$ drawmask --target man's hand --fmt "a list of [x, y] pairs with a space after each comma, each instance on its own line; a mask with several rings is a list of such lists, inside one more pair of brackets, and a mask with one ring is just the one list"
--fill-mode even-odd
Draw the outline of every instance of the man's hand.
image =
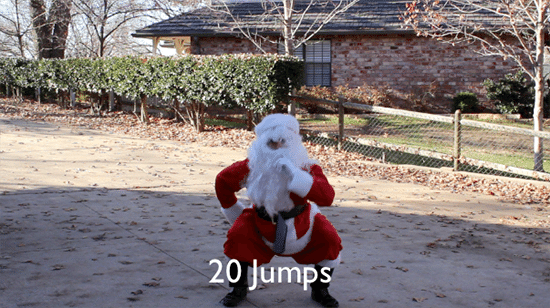
[[244, 204], [239, 201], [238, 200], [235, 204], [228, 208], [223, 208], [222, 206], [221, 210], [224, 215], [230, 224], [231, 226], [241, 214], [245, 208]]
[[296, 194], [301, 197], [305, 197], [311, 188], [313, 181], [313, 177], [307, 172], [299, 168], [287, 158], [280, 158], [277, 162], [277, 166], [280, 167], [283, 172], [287, 172], [291, 178], [291, 180], [288, 185], [288, 190]]
[[277, 160], [277, 167], [281, 170], [287, 174], [292, 178], [294, 178], [294, 176], [300, 169], [291, 161], [287, 158], [281, 158]]

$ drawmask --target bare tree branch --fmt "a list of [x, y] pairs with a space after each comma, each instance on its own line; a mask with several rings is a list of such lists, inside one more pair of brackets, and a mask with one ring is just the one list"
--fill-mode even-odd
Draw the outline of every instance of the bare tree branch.
[[5, 11], [0, 14], [0, 33], [4, 35], [2, 53], [12, 56], [25, 57], [31, 56], [30, 49], [30, 45], [31, 39], [29, 35], [32, 30], [32, 24], [28, 16], [28, 5], [22, 0], [8, 0], [9, 4]]
[[113, 51], [117, 49], [115, 45], [121, 42], [112, 39], [125, 25], [130, 23], [134, 20], [142, 18], [151, 11], [151, 6], [146, 3], [129, 0], [73, 0], [79, 21], [87, 28], [87, 36], [88, 42], [84, 41], [80, 42], [81, 46], [87, 45], [86, 49], [90, 50], [97, 49], [92, 53], [98, 57], [104, 57], [108, 55]]
[[[499, 56], [507, 59], [511, 59], [535, 82], [535, 99], [533, 113], [534, 130], [538, 131], [542, 130], [543, 104], [545, 90], [545, 82], [543, 74], [544, 54], [548, 48], [545, 44], [545, 39], [548, 35], [548, 22], [550, 18], [550, 0], [492, 0], [488, 1], [472, 0], [415, 0], [407, 5], [407, 11], [402, 15], [406, 24], [415, 30], [418, 35], [423, 35], [454, 44], [466, 43], [473, 47], [478, 53], [488, 56]], [[534, 169], [542, 172], [543, 154], [542, 139], [534, 138]]]
[[354, 5], [359, 0], [344, 0], [340, 1], [324, 0], [264, 0], [260, 1], [263, 12], [252, 14], [243, 13], [243, 16], [236, 15], [232, 9], [235, 4], [228, 5], [224, 0], [213, 1], [209, 7], [214, 13], [222, 14], [228, 18], [225, 21], [227, 25], [236, 29], [246, 38], [254, 44], [258, 50], [264, 53], [267, 51], [262, 46], [264, 42], [276, 43], [277, 41], [270, 38], [270, 36], [281, 37], [285, 47], [286, 54], [292, 54], [294, 50], [320, 32], [324, 26], [330, 22], [338, 15], [344, 12]]

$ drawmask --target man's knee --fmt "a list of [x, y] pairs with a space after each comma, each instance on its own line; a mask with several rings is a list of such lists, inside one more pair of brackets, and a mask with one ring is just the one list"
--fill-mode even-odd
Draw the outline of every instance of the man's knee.
[[320, 213], [316, 215], [312, 232], [312, 238], [316, 238], [323, 241], [329, 245], [341, 245], [341, 239], [336, 229], [328, 219]]

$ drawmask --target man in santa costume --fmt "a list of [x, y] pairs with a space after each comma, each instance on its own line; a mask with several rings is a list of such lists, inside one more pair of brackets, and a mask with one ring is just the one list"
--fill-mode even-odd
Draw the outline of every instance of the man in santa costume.
[[[221, 171], [216, 178], [215, 190], [224, 214], [232, 226], [228, 232], [224, 248], [226, 256], [237, 261], [231, 263], [229, 270], [232, 278], [239, 277], [238, 281], [229, 284], [234, 289], [222, 299], [220, 303], [230, 307], [238, 305], [246, 296], [248, 284], [247, 277], [248, 267], [256, 260], [258, 266], [270, 262], [274, 255], [292, 257], [298, 264], [314, 264], [317, 278], [311, 285], [312, 291], [311, 298], [325, 307], [338, 307], [338, 301], [327, 292], [331, 280], [323, 277], [331, 277], [335, 267], [340, 263], [341, 240], [335, 228], [321, 212], [317, 206], [330, 206], [334, 198], [334, 190], [327, 180], [320, 166], [310, 159], [299, 135], [299, 123], [293, 116], [280, 114], [273, 114], [265, 117], [255, 128], [256, 138], [249, 149], [248, 158], [235, 163]], [[246, 207], [236, 198], [236, 193], [246, 186], [248, 196], [253, 203], [253, 207]], [[242, 272], [238, 277], [238, 264]]]

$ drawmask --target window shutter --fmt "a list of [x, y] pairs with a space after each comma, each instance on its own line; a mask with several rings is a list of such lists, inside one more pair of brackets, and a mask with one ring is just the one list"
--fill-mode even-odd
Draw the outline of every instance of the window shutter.
[[[305, 61], [305, 86], [331, 86], [331, 40], [310, 40], [296, 48], [293, 55]], [[284, 54], [284, 45], [280, 42], [278, 45], [278, 54]]]

